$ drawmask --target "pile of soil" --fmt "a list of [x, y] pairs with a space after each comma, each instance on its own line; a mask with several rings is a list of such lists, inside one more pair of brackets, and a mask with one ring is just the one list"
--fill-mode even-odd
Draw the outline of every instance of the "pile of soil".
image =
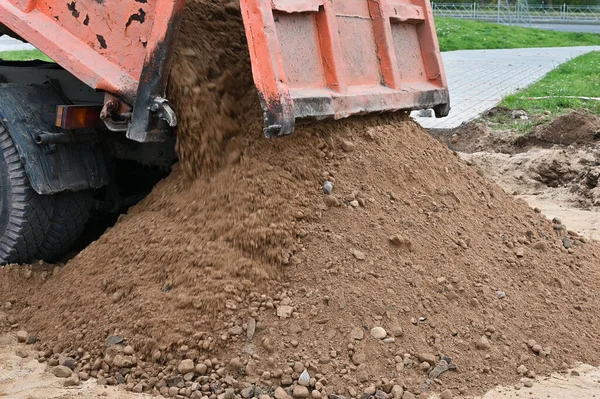
[[576, 110], [556, 119], [549, 124], [539, 125], [534, 127], [528, 137], [530, 141], [536, 141], [538, 144], [561, 145], [567, 146], [573, 144], [588, 144], [597, 141], [600, 137], [600, 118], [586, 111], [580, 110]]
[[[513, 131], [493, 130], [482, 123], [472, 122], [456, 129], [433, 131], [433, 135], [452, 149], [461, 153], [461, 157], [497, 183], [506, 191], [516, 195], [537, 196], [539, 200], [550, 201], [563, 205], [590, 210], [600, 206], [600, 189], [597, 184], [600, 179], [600, 142], [598, 141], [600, 129], [600, 118], [585, 111], [576, 110], [555, 119], [549, 123], [538, 125], [525, 135]], [[502, 109], [501, 112], [511, 112]]]
[[[587, 146], [597, 144], [600, 137], [600, 118], [584, 110], [574, 110], [549, 122], [536, 125], [526, 134], [520, 134], [511, 130], [493, 130], [483, 122], [477, 121], [472, 121], [453, 129], [431, 129], [431, 134], [454, 151], [466, 153], [484, 152], [493, 152], [509, 154], [514, 154], [540, 148], [551, 148], [555, 146]], [[503, 108], [495, 108], [487, 112], [487, 117], [492, 117], [498, 113], [510, 114], [511, 110]]]
[[[204, 0], [187, 2], [186, 19], [171, 82], [171, 93], [181, 93], [176, 103], [181, 120], [178, 148], [182, 161], [169, 177], [107, 232], [65, 266], [8, 266], [0, 270], [0, 325], [26, 329], [19, 338], [34, 345], [36, 357], [52, 366], [61, 365], [69, 383], [92, 376], [102, 384], [124, 383], [128, 389], [182, 397], [224, 399], [265, 395], [316, 399], [329, 395], [406, 399], [425, 392], [473, 393], [498, 384], [561, 368], [575, 359], [594, 363], [600, 350], [599, 297], [598, 245], [567, 231], [558, 219], [551, 223], [480, 175], [403, 114], [363, 117], [299, 127], [293, 136], [275, 140], [262, 139], [250, 88], [251, 77], [237, 4]], [[334, 190], [324, 195], [323, 185]]]

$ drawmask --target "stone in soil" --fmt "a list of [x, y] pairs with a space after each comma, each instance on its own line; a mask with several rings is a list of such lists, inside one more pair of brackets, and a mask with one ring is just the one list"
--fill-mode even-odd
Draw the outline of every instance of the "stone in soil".
[[71, 369], [65, 366], [60, 365], [51, 369], [52, 374], [60, 378], [66, 378], [70, 377], [73, 373]]
[[307, 387], [305, 386], [300, 385], [296, 385], [293, 389], [293, 394], [291, 395], [295, 398], [302, 399], [309, 397], [310, 393]]
[[364, 329], [360, 327], [354, 327], [351, 331], [349, 335], [350, 339], [357, 340], [362, 340], [364, 337]]
[[382, 340], [383, 339], [387, 336], [387, 333], [385, 329], [381, 327], [375, 327], [371, 329], [371, 334], [374, 338]]
[[447, 389], [443, 391], [440, 396], [440, 399], [452, 399], [453, 397], [452, 391], [449, 389]]
[[190, 373], [191, 372], [195, 370], [195, 366], [193, 360], [189, 359], [184, 359], [186, 360], [183, 360], [179, 363], [178, 368], [179, 373], [184, 374]]
[[476, 348], [480, 350], [489, 350], [491, 347], [490, 341], [484, 336], [483, 336], [478, 340], [476, 342]]
[[28, 332], [24, 330], [21, 330], [17, 332], [16, 336], [19, 343], [24, 343], [27, 341], [28, 333]]

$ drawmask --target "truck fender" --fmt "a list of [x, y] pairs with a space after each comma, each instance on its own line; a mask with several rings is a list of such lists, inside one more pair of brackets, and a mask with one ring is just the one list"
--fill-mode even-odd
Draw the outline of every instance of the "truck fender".
[[[71, 142], [56, 144], [38, 142], [41, 134], [68, 133], [55, 126], [57, 105], [69, 104], [58, 88], [48, 82], [43, 84], [14, 84], [6, 83], [0, 84], [0, 121], [8, 130], [16, 146], [32, 188], [39, 194], [48, 195], [68, 190], [75, 191], [99, 188], [108, 184], [109, 178], [104, 158], [100, 146], [99, 140], [75, 140]], [[80, 133], [92, 135], [88, 132], [68, 132], [75, 135]]]

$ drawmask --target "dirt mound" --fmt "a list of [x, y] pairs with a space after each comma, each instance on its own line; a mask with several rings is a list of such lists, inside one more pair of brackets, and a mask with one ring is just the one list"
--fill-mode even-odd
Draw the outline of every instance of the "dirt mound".
[[483, 124], [478, 122], [469, 122], [454, 129], [430, 129], [430, 134], [441, 142], [447, 145], [451, 150], [463, 153], [473, 153], [493, 149], [493, 151], [504, 153], [513, 153], [522, 149], [515, 146], [519, 138], [518, 134], [508, 131], [495, 131]]
[[[100, 384], [124, 383], [128, 389], [197, 398], [226, 399], [264, 395], [317, 399], [332, 393], [362, 398], [364, 392], [379, 399], [400, 398], [404, 389], [419, 393], [450, 388], [456, 393], [474, 392], [518, 377], [517, 366], [524, 365], [531, 373], [552, 370], [573, 359], [595, 361], [600, 347], [600, 327], [592, 322], [599, 314], [597, 244], [586, 244], [558, 222], [554, 225], [486, 180], [404, 115], [365, 117], [299, 127], [294, 136], [270, 141], [260, 136], [260, 117], [255, 123], [248, 65], [237, 4], [205, 1], [189, 1], [182, 42], [174, 69], [170, 93], [181, 93], [176, 104], [182, 118], [178, 147], [183, 163], [140, 204], [66, 266], [39, 272], [31, 267], [4, 267], [0, 273], [0, 324], [28, 329], [23, 340], [41, 339], [41, 362], [59, 363], [98, 378]], [[323, 194], [324, 183], [334, 187], [331, 195]], [[209, 71], [222, 57], [224, 61], [214, 73]], [[232, 52], [221, 49], [225, 42], [234, 46]], [[200, 66], [200, 75], [186, 76]]]
[[537, 141], [542, 143], [563, 145], [580, 144], [584, 144], [596, 141], [600, 136], [600, 120], [597, 116], [585, 111], [576, 110], [558, 118], [548, 124], [538, 126], [534, 127], [528, 137], [529, 141]]
[[[89, 351], [91, 358], [79, 361], [93, 368], [96, 357], [104, 359], [95, 375], [112, 384], [124, 376], [158, 391], [177, 383], [189, 370], [179, 362], [187, 356], [192, 362], [191, 378], [200, 380], [196, 388], [208, 394], [222, 392], [228, 385], [242, 390], [253, 383], [267, 393], [279, 384], [288, 387], [306, 367], [320, 394], [363, 392], [372, 383], [389, 390], [394, 383], [416, 393], [440, 388], [424, 384], [428, 378], [423, 362], [438, 363], [440, 354], [450, 356], [457, 369], [442, 375], [443, 386], [469, 393], [518, 377], [515, 369], [522, 364], [540, 374], [575, 359], [593, 362], [600, 344], [600, 328], [587, 322], [600, 312], [594, 291], [600, 282], [593, 246], [549, 223], [523, 203], [514, 200], [472, 170], [413, 123], [391, 118], [370, 118], [320, 124], [283, 140], [251, 140], [237, 135], [229, 146], [245, 151], [238, 161], [187, 187], [178, 183], [178, 172], [158, 186], [151, 196], [74, 260], [43, 283], [37, 273], [24, 281], [27, 269], [6, 268], [2, 274], [2, 300], [12, 291], [11, 313], [18, 314], [20, 322], [57, 352], [76, 353], [77, 346]], [[123, 346], [104, 347], [107, 339], [121, 337], [138, 352], [137, 368], [117, 366], [123, 361]], [[385, 342], [370, 335], [371, 328], [382, 326], [390, 337]], [[334, 196], [326, 197], [320, 187], [326, 179], [334, 182]], [[523, 343], [531, 338], [541, 345], [535, 353]], [[9, 289], [19, 280], [20, 291]]]

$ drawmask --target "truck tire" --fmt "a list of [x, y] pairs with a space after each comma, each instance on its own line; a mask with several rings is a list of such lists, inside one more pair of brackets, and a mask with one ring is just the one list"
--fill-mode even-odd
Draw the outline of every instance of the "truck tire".
[[13, 140], [5, 127], [0, 123], [0, 264], [19, 263], [25, 263], [33, 259], [40, 246], [44, 241], [50, 224], [51, 216], [53, 212], [54, 198], [36, 193], [31, 186]]
[[42, 259], [47, 262], [54, 262], [67, 253], [81, 235], [89, 219], [93, 198], [91, 192], [87, 191], [73, 192], [66, 191], [54, 195], [55, 200], [54, 207], [54, 211], [47, 234], [36, 255], [36, 259]]

